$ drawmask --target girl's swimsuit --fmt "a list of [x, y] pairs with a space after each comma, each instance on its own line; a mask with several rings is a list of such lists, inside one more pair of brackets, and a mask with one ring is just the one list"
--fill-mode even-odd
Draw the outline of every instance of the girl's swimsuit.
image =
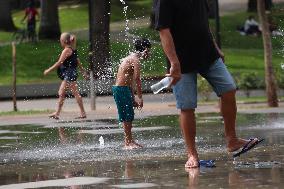
[[72, 49], [72, 54], [68, 57], [66, 59], [58, 68], [57, 71], [58, 76], [61, 80], [65, 80], [71, 82], [76, 81], [78, 76], [77, 69], [77, 60], [78, 56], [77, 54], [77, 50], [73, 50], [70, 46], [71, 51]]

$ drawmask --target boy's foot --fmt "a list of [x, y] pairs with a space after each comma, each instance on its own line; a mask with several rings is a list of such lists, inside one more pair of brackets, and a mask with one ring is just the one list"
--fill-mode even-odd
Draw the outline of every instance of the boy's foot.
[[59, 116], [54, 113], [52, 114], [51, 114], [48, 116], [51, 120], [52, 119], [58, 120], [59, 118]]
[[196, 156], [190, 155], [188, 158], [188, 160], [185, 164], [185, 168], [198, 168], [199, 166], [199, 161], [198, 156]]
[[135, 142], [132, 142], [128, 144], [125, 144], [124, 149], [129, 150], [143, 148], [143, 146]]

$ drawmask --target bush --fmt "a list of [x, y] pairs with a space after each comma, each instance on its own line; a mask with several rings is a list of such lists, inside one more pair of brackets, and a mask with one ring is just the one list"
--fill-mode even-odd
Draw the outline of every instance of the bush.
[[200, 93], [204, 101], [209, 101], [210, 99], [210, 95], [212, 91], [212, 87], [210, 85], [207, 80], [202, 77], [199, 76], [198, 79], [198, 85], [197, 85], [199, 93]]
[[241, 74], [239, 79], [238, 84], [240, 88], [241, 89], [245, 91], [247, 97], [250, 97], [250, 93], [249, 90], [254, 89], [258, 89], [262, 87], [264, 83], [262, 79], [254, 72], [252, 73], [245, 73]]

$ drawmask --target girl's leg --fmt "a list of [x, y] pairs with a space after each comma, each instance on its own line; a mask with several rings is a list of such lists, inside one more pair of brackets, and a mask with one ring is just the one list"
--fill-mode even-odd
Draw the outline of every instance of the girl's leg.
[[59, 89], [58, 93], [59, 97], [58, 101], [57, 108], [56, 112], [55, 112], [49, 116], [49, 117], [53, 118], [58, 119], [58, 115], [59, 116], [63, 106], [65, 98], [65, 94], [67, 87], [68, 84], [67, 81], [63, 80]]
[[80, 118], [86, 118], [86, 113], [84, 109], [82, 98], [78, 90], [78, 86], [76, 82], [71, 82], [70, 85], [71, 91], [72, 93], [75, 97], [80, 109]]

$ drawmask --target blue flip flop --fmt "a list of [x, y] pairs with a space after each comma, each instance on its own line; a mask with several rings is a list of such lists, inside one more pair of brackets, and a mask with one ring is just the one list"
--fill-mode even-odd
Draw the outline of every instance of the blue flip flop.
[[264, 139], [250, 138], [248, 142], [242, 147], [241, 151], [240, 151], [237, 153], [233, 155], [233, 158], [239, 157], [241, 155], [247, 152], [263, 141], [264, 141]]
[[214, 160], [199, 160], [199, 166], [201, 167], [212, 168], [216, 167]]

